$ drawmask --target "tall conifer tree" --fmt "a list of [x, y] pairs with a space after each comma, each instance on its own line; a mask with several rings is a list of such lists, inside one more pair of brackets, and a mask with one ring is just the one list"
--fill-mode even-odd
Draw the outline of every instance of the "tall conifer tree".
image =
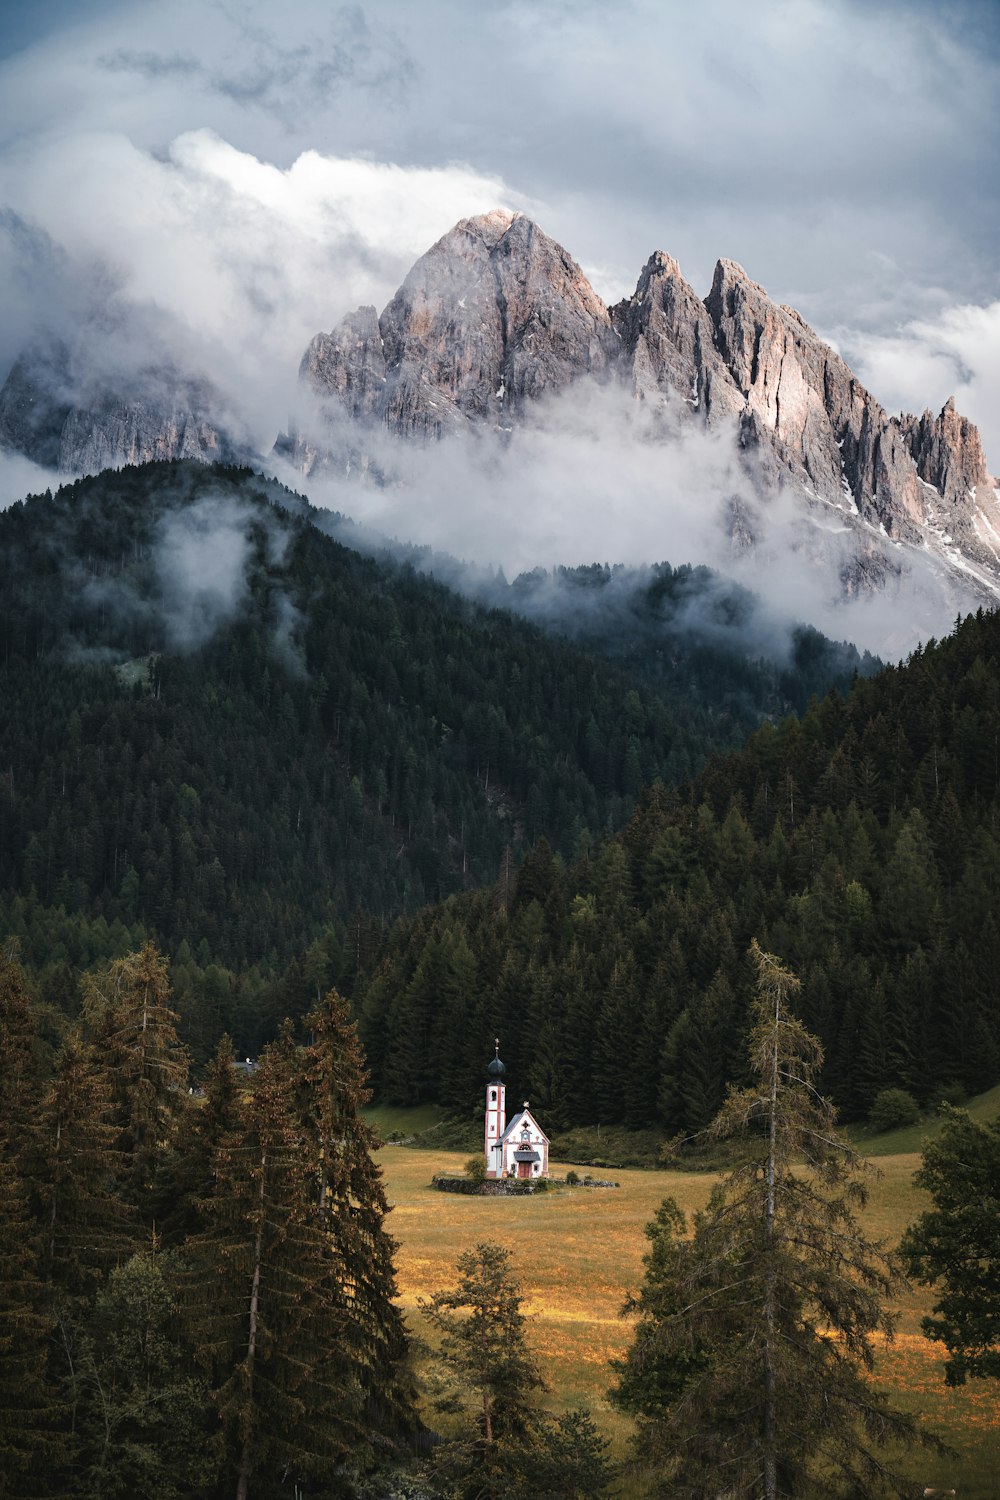
[[105, 1073], [96, 1066], [92, 1051], [78, 1033], [70, 1033], [57, 1056], [54, 1077], [40, 1102], [37, 1117], [25, 1149], [26, 1177], [30, 1183], [32, 1204], [39, 1223], [42, 1271], [58, 1293], [74, 1302], [89, 1297], [104, 1273], [135, 1239], [135, 1226], [118, 1190], [122, 1167], [109, 1084]]
[[186, 1104], [188, 1058], [175, 1030], [179, 1017], [171, 1008], [167, 959], [149, 942], [142, 949], [113, 962], [103, 973], [86, 978], [83, 1010], [95, 1037], [95, 1044], [110, 1081], [121, 1130], [120, 1148], [128, 1153], [131, 1190], [143, 1208], [148, 1209], [158, 1158]]
[[396, 1286], [393, 1259], [396, 1245], [383, 1224], [388, 1210], [381, 1170], [372, 1157], [378, 1140], [360, 1113], [370, 1098], [357, 1030], [345, 999], [332, 989], [304, 1020], [310, 1038], [302, 1057], [303, 1107], [315, 1172], [317, 1221], [328, 1236], [347, 1315], [344, 1341], [363, 1391], [369, 1426], [383, 1434], [413, 1422], [405, 1365], [407, 1346], [401, 1314], [395, 1302]]
[[5, 1500], [51, 1493], [48, 1481], [60, 1460], [59, 1406], [48, 1383], [46, 1370], [49, 1340], [54, 1320], [42, 1311], [46, 1291], [39, 1277], [37, 1229], [29, 1217], [22, 1186], [6, 1153], [6, 1142], [0, 1137], [0, 1497]]
[[294, 1048], [287, 1031], [264, 1054], [244, 1100], [239, 1124], [225, 1135], [215, 1153], [212, 1190], [203, 1207], [206, 1227], [186, 1244], [192, 1270], [188, 1304], [190, 1335], [200, 1364], [206, 1370], [224, 1433], [227, 1469], [236, 1500], [282, 1494], [283, 1475], [297, 1480], [328, 1475], [364, 1441], [362, 1384], [348, 1349], [347, 1322], [335, 1258], [315, 1212], [315, 1156], [306, 1147], [295, 1097], [297, 1076]]
[[209, 1067], [203, 1098], [191, 1113], [188, 1127], [178, 1138], [166, 1167], [158, 1176], [155, 1197], [156, 1216], [165, 1244], [177, 1247], [186, 1237], [204, 1228], [203, 1203], [211, 1195], [216, 1153], [222, 1141], [238, 1127], [240, 1116], [239, 1082], [233, 1064], [233, 1046], [228, 1034], [221, 1038]]
[[26, 1130], [29, 1119], [36, 1106], [42, 1078], [41, 1051], [38, 1039], [37, 1022], [21, 968], [11, 944], [0, 949], [0, 1118], [11, 1148], [16, 1152], [18, 1148], [18, 1136]]
[[753, 943], [758, 985], [749, 1053], [754, 1085], [731, 1094], [707, 1133], [717, 1139], [742, 1136], [747, 1157], [716, 1188], [687, 1241], [683, 1213], [668, 1198], [647, 1232], [651, 1241], [645, 1285], [631, 1307], [640, 1317], [633, 1344], [619, 1367], [616, 1401], [639, 1417], [642, 1448], [661, 1459], [664, 1493], [701, 1500], [724, 1493], [733, 1500], [850, 1494], [857, 1499], [909, 1491], [883, 1454], [884, 1446], [918, 1437], [915, 1421], [894, 1409], [871, 1382], [875, 1338], [892, 1336], [893, 1320], [885, 1304], [899, 1284], [893, 1264], [857, 1223], [856, 1212], [866, 1199], [859, 1161], [835, 1130], [833, 1109], [814, 1087], [823, 1049], [790, 1013], [798, 979]]

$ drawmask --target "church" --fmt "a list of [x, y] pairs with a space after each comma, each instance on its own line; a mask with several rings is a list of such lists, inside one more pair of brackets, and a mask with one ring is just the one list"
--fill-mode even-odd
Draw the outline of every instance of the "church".
[[513, 1178], [526, 1180], [549, 1177], [549, 1141], [530, 1111], [528, 1101], [524, 1102], [522, 1109], [507, 1122], [505, 1096], [505, 1067], [499, 1057], [499, 1039], [494, 1046], [496, 1054], [487, 1067], [485, 1134], [486, 1176], [490, 1179]]

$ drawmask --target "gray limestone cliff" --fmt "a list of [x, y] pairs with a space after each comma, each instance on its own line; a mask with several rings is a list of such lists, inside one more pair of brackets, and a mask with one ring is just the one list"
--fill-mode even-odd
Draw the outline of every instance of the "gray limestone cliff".
[[[669, 255], [658, 251], [645, 263], [633, 295], [608, 310], [567, 252], [523, 215], [498, 211], [462, 221], [418, 261], [379, 318], [372, 307], [360, 309], [314, 339], [300, 365], [303, 383], [321, 402], [329, 435], [293, 433], [284, 448], [306, 473], [325, 461], [347, 469], [369, 466], [363, 429], [377, 427], [392, 435], [427, 440], [478, 425], [509, 430], [541, 394], [563, 389], [584, 375], [617, 379], [664, 421], [664, 433], [692, 420], [735, 435], [749, 475], [761, 493], [778, 488], [798, 490], [806, 504], [830, 505], [885, 539], [955, 547], [993, 574], [1000, 572], [1000, 509], [975, 428], [948, 405], [939, 417], [890, 417], [834, 350], [790, 307], [777, 305], [734, 261], [719, 260], [708, 297], [700, 299]], [[745, 546], [748, 524], [732, 533]]]
[[[525, 216], [499, 210], [461, 221], [417, 262], [379, 318], [370, 307], [345, 317], [329, 334], [316, 335], [305, 355], [299, 372], [309, 388], [327, 404], [329, 418], [365, 418], [397, 435], [436, 438], [481, 422], [507, 428], [542, 392], [560, 390], [582, 374], [606, 375], [617, 362], [618, 346], [608, 310], [568, 253]], [[319, 455], [296, 435], [290, 444], [292, 453]]]
[[995, 572], [1000, 562], [1000, 507], [975, 426], [957, 413], [951, 400], [938, 417], [889, 416], [836, 352], [817, 335], [792, 308], [777, 305], [731, 261], [719, 261], [706, 305], [715, 330], [716, 346], [746, 403], [740, 418], [742, 442], [762, 455], [774, 475], [799, 481], [806, 493], [852, 510], [887, 537], [922, 543], [930, 534]]
[[811, 329], [792, 308], [776, 305], [733, 261], [720, 260], [705, 304], [715, 331], [716, 346], [744, 401], [741, 423], [743, 445], [763, 452], [770, 466], [827, 501], [854, 509], [867, 521], [885, 527], [887, 534], [914, 540], [924, 512], [917, 471], [902, 431], [853, 375], [840, 356]]
[[204, 462], [237, 460], [247, 456], [230, 438], [220, 420], [220, 398], [205, 381], [183, 377], [171, 369], [144, 370], [123, 384], [121, 393], [102, 382], [82, 379], [70, 372], [72, 361], [64, 346], [56, 345], [20, 356], [0, 390], [0, 444], [13, 448], [40, 464], [67, 473], [96, 473], [103, 469], [159, 459], [194, 458]]
[[610, 309], [614, 326], [621, 339], [621, 363], [635, 396], [644, 402], [659, 398], [669, 404], [679, 398], [711, 424], [723, 424], [740, 415], [746, 401], [716, 347], [715, 328], [706, 305], [683, 278], [677, 262], [663, 252], [656, 252], [643, 267], [634, 295]]

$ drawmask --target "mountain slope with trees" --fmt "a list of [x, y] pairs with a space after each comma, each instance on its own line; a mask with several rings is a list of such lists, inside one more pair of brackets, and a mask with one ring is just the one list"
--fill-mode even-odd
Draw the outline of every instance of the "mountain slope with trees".
[[[169, 953], [187, 1036], [204, 1058], [226, 1025], [251, 1047], [330, 982], [351, 988], [379, 923], [512, 869], [519, 849], [543, 836], [568, 856], [583, 833], [622, 826], [643, 784], [689, 776], [715, 748], [738, 743], [753, 723], [861, 665], [856, 653], [835, 649], [787, 666], [730, 656], [717, 684], [689, 629], [671, 631], [669, 614], [646, 599], [642, 644], [660, 627], [671, 674], [621, 670], [508, 613], [470, 602], [402, 561], [364, 556], [322, 533], [307, 502], [253, 472], [190, 462], [122, 469], [14, 505], [0, 517], [0, 685], [6, 710], [0, 728], [0, 931], [18, 936], [26, 962], [47, 972], [47, 997], [73, 1010], [72, 970], [126, 951], [153, 934]], [[655, 586], [687, 601], [718, 583], [666, 568]], [[261, 999], [262, 988], [311, 951], [289, 982], [294, 992]], [[631, 627], [626, 613], [613, 636], [618, 655]]]
[[499, 1033], [509, 1074], [551, 1128], [613, 1122], [691, 1133], [709, 1124], [730, 1081], [742, 1079], [752, 980], [745, 955], [753, 936], [801, 975], [801, 1017], [825, 1048], [824, 1084], [848, 1119], [864, 1117], [884, 1088], [902, 1088], [923, 1105], [990, 1087], [1000, 1075], [995, 1022], [1000, 939], [993, 895], [1000, 881], [1000, 616], [979, 613], [899, 666], [816, 703], [803, 718], [764, 725], [738, 753], [715, 757], [686, 788], [651, 787], [622, 833], [593, 845], [584, 839], [567, 865], [542, 842], [525, 859], [514, 883], [454, 899], [398, 923], [359, 1000], [362, 1033], [379, 1095], [399, 1104], [433, 1099], [464, 1115], [476, 1106], [489, 1039]]

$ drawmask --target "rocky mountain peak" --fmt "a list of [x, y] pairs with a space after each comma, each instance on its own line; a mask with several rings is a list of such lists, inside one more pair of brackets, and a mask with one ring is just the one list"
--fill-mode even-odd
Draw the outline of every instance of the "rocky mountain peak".
[[485, 213], [460, 220], [449, 234], [444, 237], [441, 243], [458, 234], [474, 235], [479, 237], [492, 249], [510, 228], [515, 220], [524, 216], [518, 212], [504, 209], [498, 207]]
[[993, 488], [978, 430], [969, 420], [957, 412], [953, 396], [949, 398], [936, 418], [928, 409], [919, 418], [905, 414], [898, 419], [922, 481], [937, 490], [947, 505], [967, 508]]
[[693, 411], [700, 411], [707, 422], [731, 419], [740, 411], [744, 401], [715, 346], [715, 330], [705, 305], [682, 275], [678, 261], [659, 250], [650, 257], [639, 276], [634, 295], [611, 309], [613, 324], [621, 340], [623, 360], [635, 395], [644, 402], [657, 397], [665, 406], [679, 398]]
[[329, 334], [316, 336], [301, 369], [315, 393], [337, 413], [364, 417], [398, 434], [436, 437], [479, 420], [507, 428], [527, 403], [547, 390], [558, 390], [583, 373], [605, 374], [618, 353], [608, 310], [569, 253], [525, 215], [499, 209], [461, 221], [417, 261], [374, 325], [367, 308], [348, 316]]
[[922, 542], [935, 526], [945, 547], [959, 530], [964, 551], [996, 572], [1000, 559], [1000, 513], [975, 428], [948, 404], [939, 416], [891, 418], [796, 309], [775, 303], [735, 260], [719, 259], [705, 300], [687, 283], [676, 260], [662, 249], [648, 257], [632, 296], [607, 309], [569, 254], [526, 216], [500, 209], [461, 221], [419, 259], [375, 324], [372, 309], [360, 309], [310, 346], [302, 371], [331, 414], [372, 419], [398, 434], [434, 437], [475, 422], [507, 430], [535, 398], [587, 374], [618, 377], [667, 424], [696, 421], [733, 432], [759, 489], [794, 486], [812, 503], [831, 505], [884, 538]]
[[[1000, 506], [976, 429], [949, 401], [937, 415], [890, 417], [831, 348], [790, 305], [777, 305], [735, 260], [719, 259], [704, 300], [686, 281], [677, 260], [661, 249], [649, 256], [631, 296], [608, 309], [570, 254], [526, 215], [500, 208], [460, 221], [418, 260], [384, 310], [362, 306], [313, 339], [300, 362], [302, 386], [318, 403], [322, 419], [280, 441], [281, 449], [307, 474], [318, 466], [373, 472], [390, 471], [374, 432], [424, 441], [475, 429], [511, 432], [539, 398], [586, 376], [620, 382], [653, 413], [653, 430], [666, 440], [683, 424], [704, 424], [732, 438], [746, 473], [731, 540], [751, 543], [754, 506], [780, 487], [798, 496], [799, 513], [833, 536], [852, 532], [865, 559], [863, 581], [892, 570], [889, 542], [914, 542], [1000, 593]], [[219, 394], [149, 355], [142, 369], [111, 379], [82, 378], [95, 362], [75, 362], [56, 344], [17, 361], [0, 393], [0, 441], [44, 463], [77, 472], [157, 457], [231, 455]], [[77, 331], [76, 350], [87, 353], [86, 331]]]

